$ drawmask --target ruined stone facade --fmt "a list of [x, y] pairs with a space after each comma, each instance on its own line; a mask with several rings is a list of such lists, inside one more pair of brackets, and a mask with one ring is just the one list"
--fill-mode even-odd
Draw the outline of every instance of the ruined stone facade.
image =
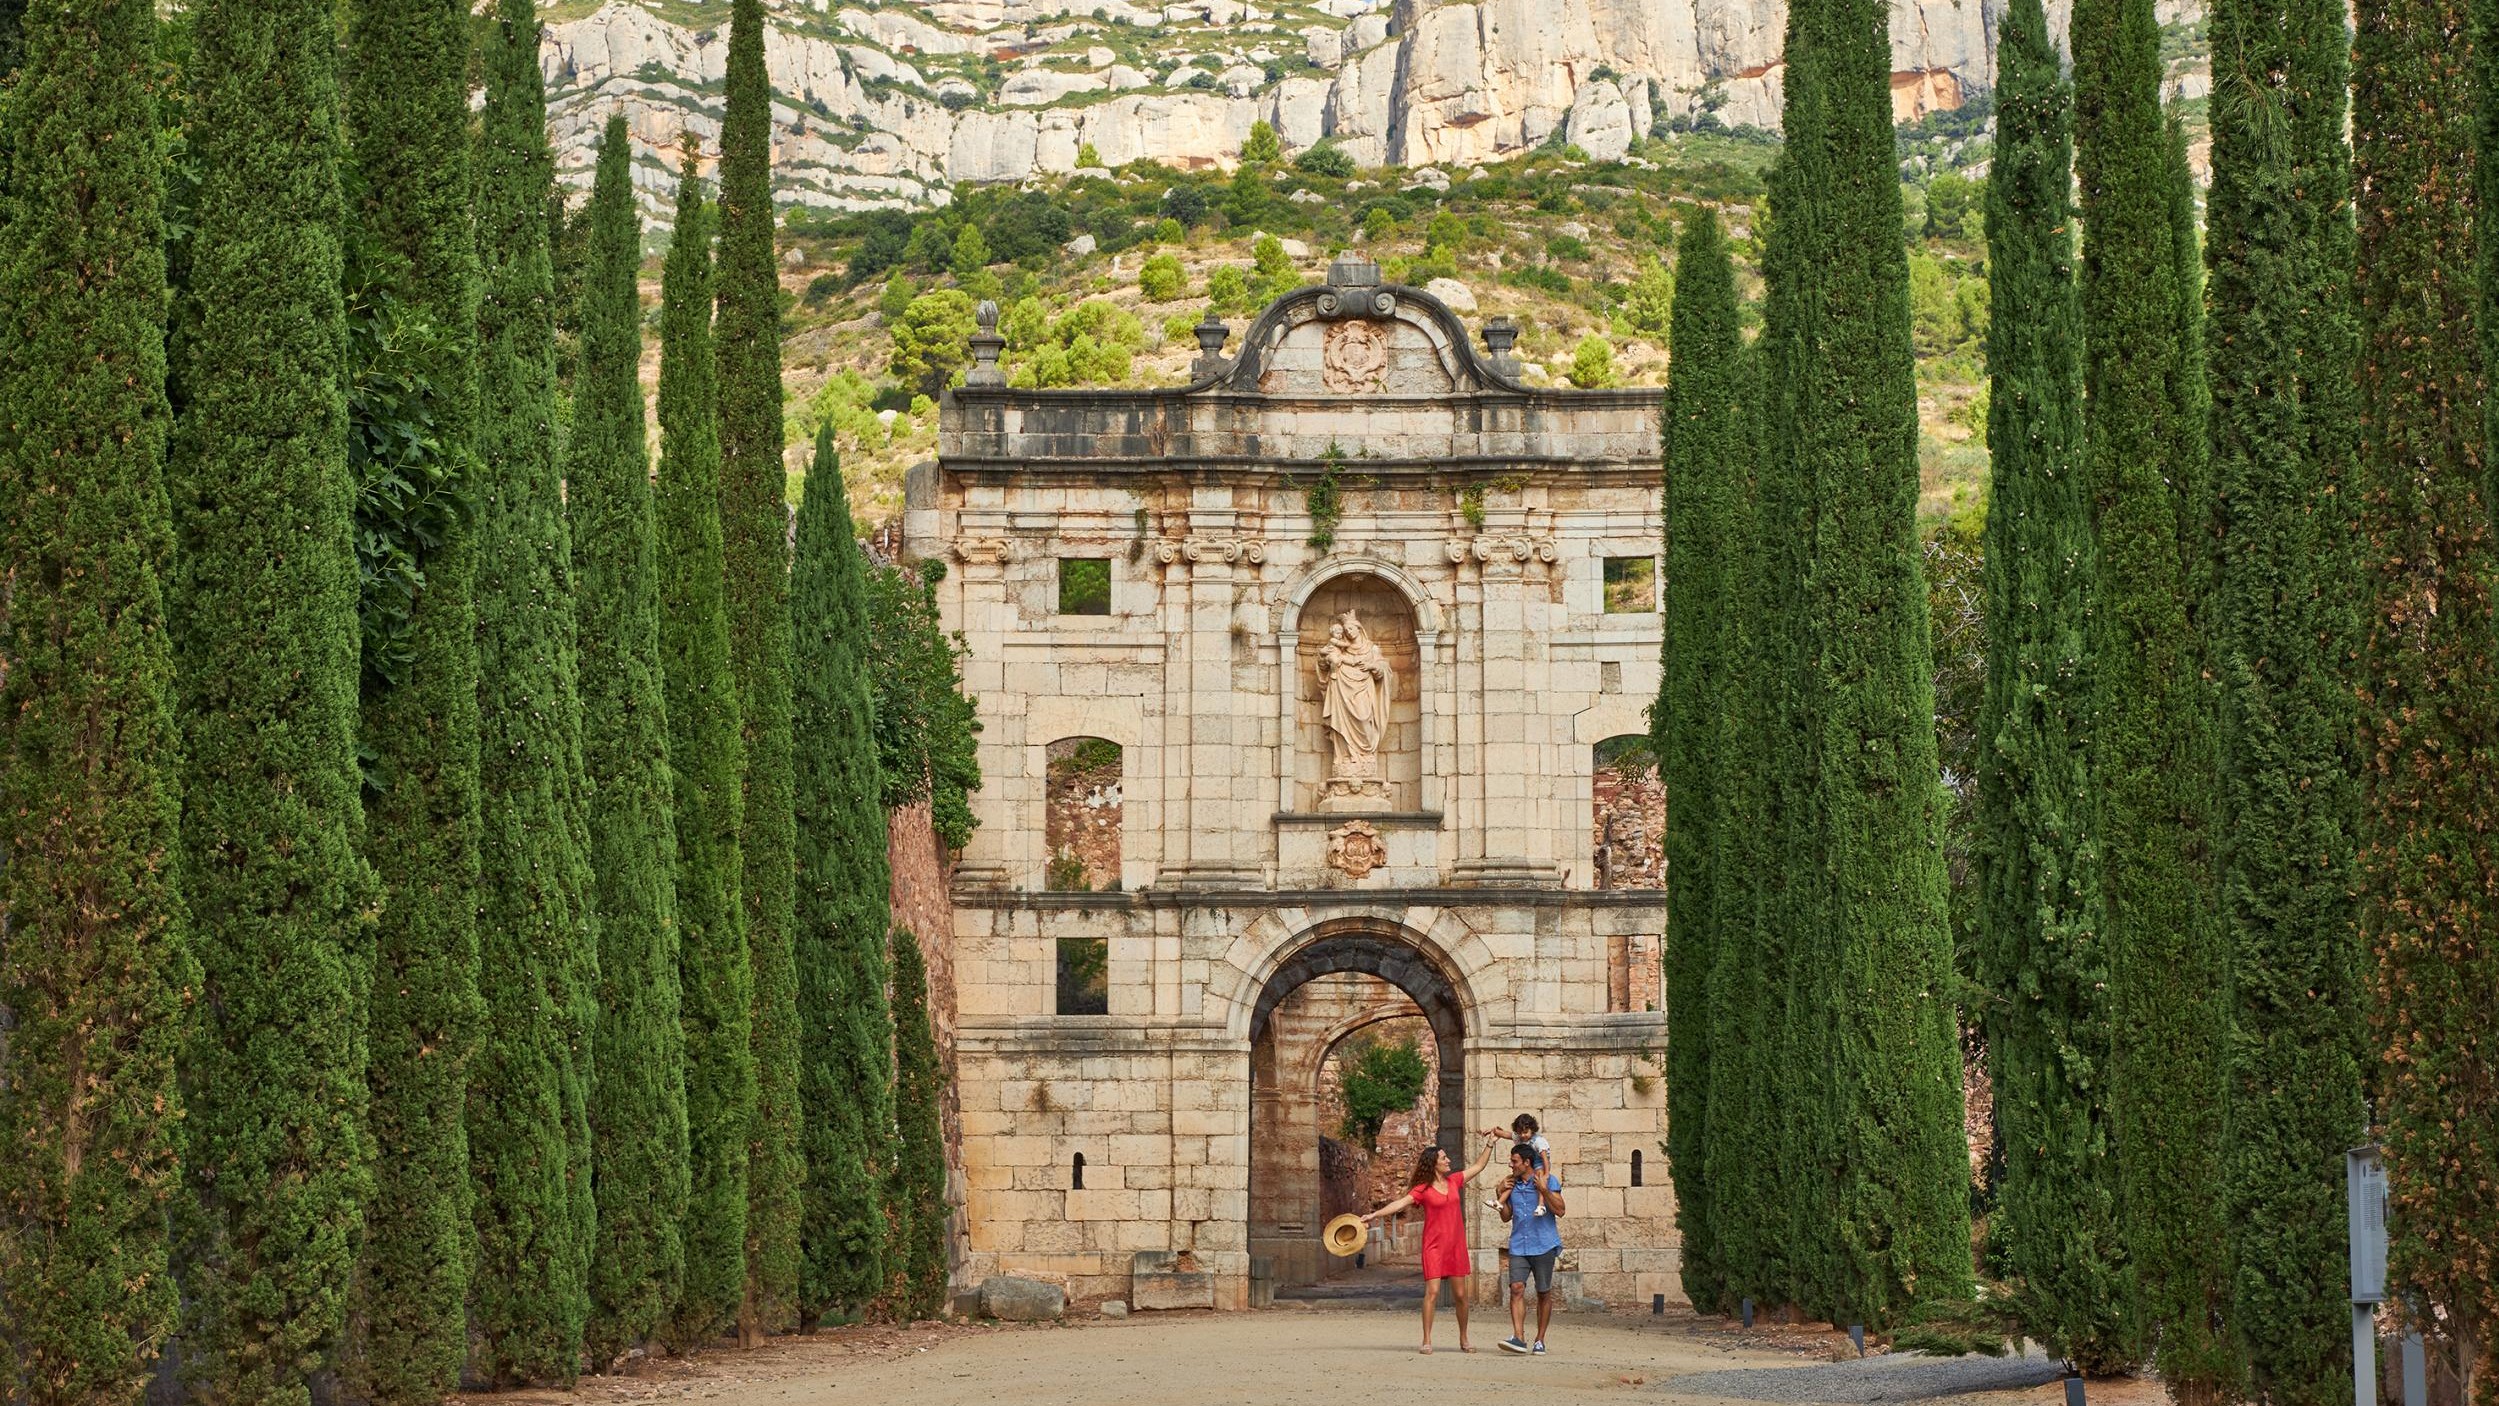
[[[939, 597], [983, 720], [978, 831], [954, 875], [957, 1044], [967, 1196], [961, 1280], [1009, 1271], [1062, 1278], [1076, 1297], [1249, 1303], [1253, 1265], [1287, 1286], [1310, 1273], [1320, 1212], [1318, 1076], [1331, 1041], [1390, 1011], [1429, 1029], [1439, 1138], [1467, 1160], [1518, 1111], [1540, 1116], [1571, 1191], [1565, 1265], [1580, 1292], [1622, 1301], [1678, 1292], [1676, 1239], [1664, 1169], [1663, 1018], [1655, 992], [1665, 893], [1605, 880], [1591, 852], [1600, 746], [1641, 734], [1660, 671], [1657, 601], [1608, 610], [1608, 574], [1652, 573], [1660, 539], [1656, 393], [1532, 389], [1517, 382], [1507, 326], [1488, 324], [1480, 350], [1445, 305], [1342, 260], [1327, 284], [1287, 294], [1253, 323], [1234, 358], [1217, 328], [1184, 389], [1017, 391], [999, 383], [994, 336], [975, 338], [976, 366], [943, 408], [941, 456], [908, 484], [905, 550], [947, 562]], [[1117, 884], [1052, 882], [1052, 762], [1084, 738], [1119, 749]], [[1278, 1047], [1296, 992], [1335, 973], [1366, 973], [1396, 988], [1290, 1059]], [[1502, 1228], [1468, 1196], [1478, 1293], [1492, 1294]]]

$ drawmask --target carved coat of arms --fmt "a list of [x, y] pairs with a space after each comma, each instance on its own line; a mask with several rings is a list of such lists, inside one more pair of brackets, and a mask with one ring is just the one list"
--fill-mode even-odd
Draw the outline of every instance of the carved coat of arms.
[[1388, 856], [1375, 828], [1367, 822], [1355, 821], [1339, 827], [1330, 834], [1328, 863], [1351, 878], [1360, 879], [1385, 863]]
[[1326, 389], [1344, 394], [1377, 389], [1388, 364], [1388, 337], [1378, 323], [1355, 320], [1335, 323], [1328, 327], [1322, 351], [1322, 379]]

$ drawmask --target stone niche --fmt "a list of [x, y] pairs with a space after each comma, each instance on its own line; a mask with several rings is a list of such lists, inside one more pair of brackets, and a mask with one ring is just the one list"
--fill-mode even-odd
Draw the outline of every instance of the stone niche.
[[[1412, 608], [1400, 589], [1376, 575], [1345, 575], [1321, 584], [1306, 601], [1298, 617], [1296, 736], [1292, 806], [1298, 811], [1343, 810], [1414, 811], [1421, 808], [1421, 667]], [[1318, 664], [1332, 623], [1352, 610], [1388, 663], [1392, 690], [1378, 753], [1387, 790], [1385, 797], [1328, 797], [1332, 754], [1329, 733], [1322, 719], [1323, 682]]]

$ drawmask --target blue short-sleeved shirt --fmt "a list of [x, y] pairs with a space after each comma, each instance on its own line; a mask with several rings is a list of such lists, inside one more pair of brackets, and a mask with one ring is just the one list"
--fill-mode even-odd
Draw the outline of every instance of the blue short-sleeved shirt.
[[[1511, 1219], [1509, 1249], [1513, 1256], [1537, 1255], [1561, 1249], [1559, 1217], [1550, 1213], [1538, 1215], [1539, 1202], [1536, 1190], [1528, 1184], [1519, 1184], [1510, 1189], [1508, 1196]], [[1558, 1193], [1561, 1189], [1559, 1175], [1547, 1175], [1546, 1190]]]

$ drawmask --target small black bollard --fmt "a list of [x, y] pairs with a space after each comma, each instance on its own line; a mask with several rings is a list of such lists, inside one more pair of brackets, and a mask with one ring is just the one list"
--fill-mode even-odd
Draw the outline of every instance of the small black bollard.
[[1754, 1326], [1754, 1302], [1749, 1298], [1744, 1298], [1741, 1302], [1741, 1325], [1748, 1329]]
[[1860, 1358], [1865, 1355], [1865, 1339], [1864, 1328], [1862, 1324], [1850, 1324], [1847, 1330], [1848, 1335]]
[[1660, 1293], [1653, 1295], [1652, 1306], [1652, 1316], [1662, 1316], [1665, 1305], [1664, 1295]]
[[2066, 1406], [2086, 1406], [2086, 1395], [2084, 1379], [2078, 1371], [2064, 1378]]

